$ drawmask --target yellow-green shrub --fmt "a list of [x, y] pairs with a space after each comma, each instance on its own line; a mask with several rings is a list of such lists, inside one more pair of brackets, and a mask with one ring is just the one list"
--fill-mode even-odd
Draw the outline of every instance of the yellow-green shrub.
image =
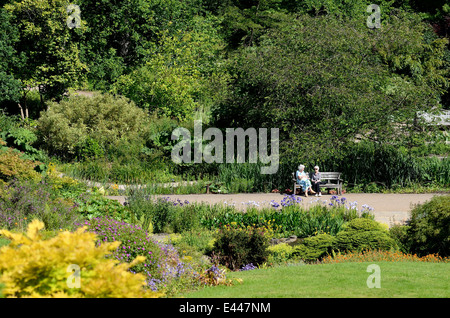
[[48, 165], [46, 173], [46, 181], [51, 184], [54, 189], [67, 189], [74, 188], [78, 186], [82, 187], [81, 186], [81, 182], [78, 181], [70, 177], [66, 176], [64, 176], [61, 172], [57, 170], [57, 168], [55, 164], [51, 162]]
[[[26, 180], [32, 180], [38, 183], [41, 179], [41, 175], [33, 169], [42, 163], [39, 162], [21, 158], [21, 153], [11, 148], [3, 147], [5, 148], [0, 149], [0, 179], [5, 181], [9, 181], [13, 179]], [[5, 143], [0, 139], [0, 146], [4, 146]]]
[[281, 243], [279, 244], [273, 245], [268, 247], [267, 249], [269, 252], [268, 262], [271, 263], [275, 263], [284, 262], [290, 260], [294, 251], [294, 248], [286, 243]]
[[[3, 295], [7, 297], [84, 297], [93, 298], [158, 297], [162, 295], [145, 289], [145, 277], [140, 274], [133, 274], [127, 270], [138, 263], [143, 261], [144, 257], [139, 256], [131, 263], [117, 264], [119, 262], [106, 257], [119, 246], [121, 242], [105, 243], [100, 246], [96, 246], [96, 234], [85, 232], [85, 228], [81, 228], [74, 232], [63, 231], [56, 237], [46, 240], [42, 240], [39, 230], [45, 226], [42, 222], [35, 220], [29, 225], [26, 235], [19, 233], [13, 233], [6, 230], [0, 230], [0, 233], [11, 240], [10, 244], [0, 248], [0, 285], [4, 283]], [[69, 288], [68, 280], [73, 278], [73, 273], [68, 271], [68, 267], [73, 264], [79, 266], [80, 286]]]

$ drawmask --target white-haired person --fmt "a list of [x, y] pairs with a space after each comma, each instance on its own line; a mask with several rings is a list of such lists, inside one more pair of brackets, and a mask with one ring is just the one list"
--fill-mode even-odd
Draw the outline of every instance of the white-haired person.
[[314, 168], [314, 172], [311, 177], [312, 189], [316, 192], [316, 196], [321, 196], [320, 184], [321, 182], [321, 174], [318, 166], [315, 166]]
[[298, 170], [296, 173], [296, 179], [297, 183], [301, 186], [303, 191], [304, 191], [306, 197], [308, 197], [308, 193], [309, 191], [313, 194], [317, 193], [314, 191], [313, 191], [311, 183], [308, 176], [304, 171], [305, 166], [304, 165], [300, 165], [298, 166]]

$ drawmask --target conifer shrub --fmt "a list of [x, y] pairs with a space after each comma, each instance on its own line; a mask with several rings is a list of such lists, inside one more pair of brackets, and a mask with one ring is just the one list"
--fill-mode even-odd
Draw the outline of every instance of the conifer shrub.
[[335, 241], [335, 237], [328, 234], [323, 233], [311, 237], [305, 238], [301, 244], [295, 246], [294, 249], [293, 254], [299, 258], [305, 261], [314, 261], [319, 260], [323, 257], [331, 254]]
[[385, 250], [396, 249], [397, 247], [393, 238], [389, 234], [388, 230], [379, 223], [373, 220], [364, 218], [358, 218], [352, 220], [345, 225], [345, 229], [340, 232], [336, 235], [336, 241], [332, 248], [342, 251], [360, 251], [369, 249], [372, 250]]

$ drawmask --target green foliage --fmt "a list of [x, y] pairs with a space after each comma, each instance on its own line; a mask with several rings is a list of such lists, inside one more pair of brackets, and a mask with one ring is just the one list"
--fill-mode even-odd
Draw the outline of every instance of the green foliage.
[[77, 143], [75, 147], [76, 156], [80, 159], [78, 160], [83, 160], [83, 161], [90, 158], [96, 159], [104, 156], [105, 152], [105, 151], [100, 145], [98, 141], [89, 136], [87, 138], [82, 141]]
[[97, 192], [86, 192], [77, 196], [72, 199], [76, 204], [75, 208], [78, 213], [85, 219], [90, 220], [103, 216], [108, 216], [118, 221], [132, 222], [132, 218], [131, 214], [128, 208], [123, 206], [119, 201], [111, 199], [106, 198], [101, 194]]
[[199, 0], [179, 1], [175, 0], [153, 1], [145, 1], [129, 0], [117, 2], [105, 0], [101, 5], [89, 0], [81, 0], [77, 2], [82, 10], [81, 17], [86, 21], [87, 27], [86, 31], [80, 38], [80, 43], [82, 59], [89, 67], [90, 71], [88, 78], [92, 86], [103, 91], [107, 91], [119, 76], [130, 73], [136, 67], [144, 63], [145, 58], [153, 54], [155, 47], [159, 44], [161, 33], [166, 30], [172, 34], [179, 30], [184, 30], [191, 20], [200, 10], [200, 4]]
[[[318, 233], [327, 233], [335, 236], [342, 228], [345, 222], [359, 217], [358, 213], [353, 209], [348, 209], [343, 206], [338, 206], [330, 207], [319, 205], [314, 205], [308, 208], [304, 207], [292, 201], [288, 198], [281, 201], [282, 210], [276, 210], [272, 208], [266, 208], [258, 209], [249, 207], [245, 213], [232, 208], [217, 210], [213, 213], [204, 216], [202, 224], [209, 228], [220, 228], [220, 226], [234, 222], [243, 226], [263, 225], [269, 222], [273, 228], [275, 234], [284, 236], [295, 235], [302, 238], [314, 235]], [[370, 218], [370, 215], [364, 215], [364, 217]]]
[[26, 159], [42, 161], [46, 161], [47, 157], [43, 151], [36, 148], [35, 146], [37, 139], [35, 131], [35, 121], [31, 119], [27, 118], [21, 121], [18, 116], [9, 116], [4, 112], [0, 112], [0, 139], [6, 142], [6, 146], [16, 149], [21, 152], [22, 158]]
[[11, 241], [8, 239], [4, 237], [0, 237], [0, 248], [3, 246], [8, 245]]
[[418, 183], [423, 185], [434, 183], [445, 187], [450, 184], [450, 160], [447, 158], [441, 159], [434, 157], [418, 157], [410, 153], [403, 147], [398, 147], [388, 144], [382, 144], [366, 141], [361, 142], [349, 145], [347, 148], [343, 149], [342, 159], [337, 160], [332, 156], [327, 156], [322, 158], [319, 164], [322, 171], [340, 171], [344, 180], [349, 184], [362, 186], [364, 191], [377, 190], [373, 188], [375, 183], [385, 189], [394, 189], [411, 185], [409, 184]]
[[17, 102], [20, 97], [20, 82], [11, 74], [12, 68], [18, 57], [14, 49], [14, 45], [18, 38], [17, 29], [13, 27], [10, 21], [10, 17], [6, 10], [0, 7], [0, 28], [2, 32], [0, 36], [0, 102], [7, 101], [12, 101]]
[[436, 253], [443, 257], [450, 256], [450, 195], [434, 196], [430, 201], [415, 206], [411, 211], [411, 218], [409, 222], [409, 227], [407, 230], [408, 238], [411, 242], [411, 252], [421, 255]]
[[265, 263], [269, 255], [267, 250], [268, 244], [268, 237], [261, 228], [251, 227], [244, 228], [237, 226], [228, 226], [219, 230], [215, 241], [213, 249], [214, 254], [218, 256], [219, 263], [233, 270], [236, 270], [248, 264], [252, 264], [256, 266]]
[[336, 238], [328, 234], [318, 234], [318, 235], [306, 238], [305, 238], [301, 244], [295, 246], [293, 253], [303, 260], [306, 261], [314, 261], [319, 260], [323, 257], [332, 253], [333, 246], [335, 242]]
[[26, 181], [15, 181], [9, 183], [4, 189], [3, 194], [0, 199], [0, 228], [4, 228], [10, 230], [25, 230], [28, 224], [35, 219], [42, 221], [47, 231], [65, 229], [74, 229], [75, 223], [81, 220], [81, 215], [76, 211], [73, 201], [64, 199], [52, 197], [52, 192], [51, 185], [44, 183], [37, 183]]
[[120, 222], [112, 218], [106, 216], [93, 218], [81, 225], [88, 225], [88, 231], [96, 233], [97, 237], [96, 245], [99, 246], [108, 242], [122, 242], [113, 252], [111, 258], [115, 259], [121, 262], [129, 263], [139, 256], [145, 256], [145, 261], [131, 268], [132, 271], [137, 273], [139, 272], [154, 278], [159, 278], [162, 270], [161, 266], [163, 261], [171, 261], [163, 259], [163, 255], [160, 247], [152, 240], [148, 237], [147, 232], [136, 225], [129, 224], [122, 221]]
[[[119, 264], [114, 260], [108, 259], [108, 255], [118, 247], [119, 242], [105, 243], [100, 246], [95, 245], [96, 238], [95, 234], [85, 232], [83, 228], [73, 232], [65, 231], [53, 238], [44, 241], [39, 232], [45, 225], [41, 222], [36, 220], [29, 225], [26, 234], [17, 234], [4, 230], [0, 230], [1, 234], [11, 239], [11, 243], [7, 246], [2, 247], [0, 255], [0, 272], [1, 282], [4, 286], [2, 292], [6, 297], [52, 297], [56, 298], [77, 297], [96, 298], [133, 297], [157, 297], [162, 295], [143, 290], [145, 276], [138, 274], [132, 274], [128, 270], [144, 260], [143, 256], [139, 257], [129, 264]], [[73, 269], [78, 269], [78, 275], [73, 275]], [[79, 267], [73, 268], [73, 264]]]
[[0, 180], [7, 181], [15, 179], [22, 180], [32, 180], [36, 182], [40, 181], [43, 177], [35, 170], [40, 166], [40, 162], [22, 158], [21, 154], [16, 150], [11, 148], [5, 147], [5, 143], [0, 139]]
[[186, 231], [194, 230], [200, 228], [202, 216], [195, 204], [190, 204], [187, 201], [183, 202], [180, 200], [171, 200], [167, 197], [154, 199], [142, 192], [137, 191], [128, 198], [128, 205], [135, 218], [143, 228], [148, 229], [151, 223], [154, 234], [163, 232], [168, 233], [180, 233]]
[[360, 251], [369, 249], [372, 250], [389, 250], [397, 247], [392, 237], [390, 237], [389, 232], [379, 223], [373, 220], [361, 218], [355, 219], [346, 224], [345, 229], [344, 229], [336, 235], [336, 241], [333, 248], [340, 251]]
[[57, 103], [51, 103], [48, 110], [42, 114], [38, 121], [38, 130], [42, 147], [61, 156], [76, 156], [77, 150], [85, 155], [99, 155], [110, 147], [116, 146], [120, 143], [128, 144], [133, 141], [140, 140], [146, 121], [146, 114], [133, 103], [122, 97], [114, 97], [107, 94], [103, 95], [99, 94], [93, 97], [75, 96]]
[[218, 53], [222, 46], [221, 41], [212, 25], [213, 21], [198, 17], [194, 17], [192, 26], [182, 32], [177, 32], [173, 35], [166, 32], [161, 35], [161, 44], [157, 50], [151, 53], [145, 64], [129, 74], [119, 77], [113, 87], [112, 92], [126, 96], [135, 102], [138, 106], [161, 115], [182, 120], [193, 119], [194, 113], [202, 107], [208, 109], [211, 102], [218, 93], [213, 91], [210, 86], [220, 83], [216, 87], [225, 84], [226, 75], [219, 63]]
[[294, 247], [286, 243], [279, 243], [281, 244], [276, 244], [268, 247], [267, 249], [269, 253], [268, 260], [269, 263], [281, 263], [286, 262], [292, 259], [294, 251]]
[[408, 233], [410, 226], [406, 225], [394, 225], [389, 229], [389, 233], [392, 238], [393, 238], [400, 251], [404, 253], [410, 253], [411, 249], [411, 244], [412, 242], [408, 234]]
[[[210, 231], [203, 229], [196, 229], [183, 232], [181, 234], [172, 234], [170, 237], [170, 243], [179, 250], [180, 256], [185, 257], [182, 259], [186, 260], [186, 257], [198, 258], [202, 255], [206, 255], [211, 253], [213, 248], [215, 238], [215, 231]], [[177, 235], [174, 239], [173, 235]], [[193, 262], [197, 260], [192, 259]]]
[[4, 8], [11, 14], [11, 23], [17, 26], [19, 40], [13, 45], [20, 60], [14, 67], [14, 76], [21, 80], [24, 97], [32, 87], [38, 87], [40, 95], [49, 98], [60, 98], [68, 87], [77, 83], [87, 67], [80, 61], [78, 43], [75, 39], [77, 34], [81, 34], [85, 27], [85, 21], [81, 19], [81, 26], [72, 30], [68, 27], [66, 22], [68, 15], [66, 11], [67, 2], [65, 0], [47, 1], [23, 0], [5, 4]]
[[[310, 17], [306, 15], [286, 16], [277, 28], [270, 29], [261, 39], [259, 45], [240, 49], [230, 65], [233, 77], [232, 90], [229, 96], [212, 111], [218, 127], [276, 127], [280, 129], [280, 154], [302, 162], [313, 162], [325, 157], [341, 158], [344, 145], [362, 136], [380, 142], [402, 142], [420, 133], [416, 129], [420, 122], [413, 123], [417, 112], [430, 110], [432, 105], [438, 107], [437, 101], [448, 83], [448, 68], [442, 60], [444, 48], [440, 40], [427, 44], [423, 37], [425, 26], [416, 15], [399, 14], [387, 20], [385, 27], [374, 32], [366, 26], [363, 20], [347, 20], [329, 16]], [[402, 56], [407, 64], [400, 67], [390, 61], [395, 56]], [[404, 45], [399, 44], [399, 39], [409, 42]], [[379, 116], [388, 112], [391, 116]]]

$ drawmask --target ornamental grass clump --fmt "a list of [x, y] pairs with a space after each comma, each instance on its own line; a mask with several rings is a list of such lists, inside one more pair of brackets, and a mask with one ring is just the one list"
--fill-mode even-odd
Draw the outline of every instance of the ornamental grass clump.
[[120, 242], [106, 242], [100, 245], [96, 244], [97, 238], [94, 233], [86, 232], [84, 227], [78, 229], [74, 232], [65, 231], [48, 240], [42, 240], [39, 231], [45, 226], [42, 222], [35, 220], [29, 224], [26, 234], [17, 234], [4, 230], [0, 230], [0, 234], [11, 240], [10, 244], [0, 248], [0, 285], [4, 285], [2, 292], [5, 297], [58, 297], [113, 298], [159, 297], [163, 294], [145, 290], [145, 276], [140, 274], [131, 274], [128, 269], [144, 261], [144, 257], [140, 256], [128, 263], [119, 264], [117, 260], [106, 257], [119, 247]]

